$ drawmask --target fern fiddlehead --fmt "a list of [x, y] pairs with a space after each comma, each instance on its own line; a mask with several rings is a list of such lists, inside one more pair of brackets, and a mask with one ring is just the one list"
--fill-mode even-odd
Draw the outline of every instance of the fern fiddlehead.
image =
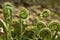
[[40, 31], [40, 36], [42, 39], [43, 40], [51, 40], [51, 30], [48, 28], [42, 28]]
[[55, 36], [56, 38], [57, 33], [60, 29], [60, 25], [58, 21], [52, 21], [51, 23], [50, 21], [49, 27], [52, 32], [52, 36], [51, 40], [54, 40]]
[[50, 10], [46, 9], [45, 8], [41, 14], [43, 18], [44, 17], [47, 18], [50, 14]]
[[26, 19], [28, 17], [28, 13], [29, 13], [27, 9], [23, 8], [20, 10], [20, 16], [19, 14], [20, 20], [19, 19], [20, 25], [20, 36], [19, 40], [23, 40], [22, 39], [23, 28], [22, 24], [23, 25], [22, 21], [24, 20], [21, 19]]
[[7, 33], [6, 37], [7, 35], [7, 40], [14, 40], [12, 38], [11, 31], [12, 19], [12, 15], [13, 11], [12, 8], [12, 4], [8, 3], [5, 3], [3, 6], [3, 14], [5, 19], [7, 30], [6, 29]]

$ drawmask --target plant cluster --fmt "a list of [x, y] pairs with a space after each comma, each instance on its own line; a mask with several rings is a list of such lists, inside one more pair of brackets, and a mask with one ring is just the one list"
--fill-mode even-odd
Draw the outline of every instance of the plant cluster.
[[[5, 35], [1, 36], [3, 35], [0, 36], [0, 40], [60, 40], [60, 26], [59, 21], [52, 21], [52, 20], [47, 24], [41, 20], [37, 21], [36, 25], [34, 26], [30, 25], [30, 26], [26, 24], [24, 24], [24, 20], [28, 17], [29, 13], [30, 12], [26, 9], [25, 8], [21, 9], [20, 10], [19, 17], [19, 21], [17, 22], [16, 23], [14, 27], [12, 25], [12, 15], [14, 10], [13, 9], [13, 5], [10, 3], [4, 3], [3, 8], [3, 10], [4, 20], [0, 19], [0, 27], [2, 27], [4, 32], [2, 33]], [[50, 15], [50, 11], [48, 9], [44, 9], [42, 13], [40, 14], [39, 18], [41, 19], [42, 17], [42, 19], [46, 18], [47, 19]], [[12, 32], [12, 26], [14, 30]]]

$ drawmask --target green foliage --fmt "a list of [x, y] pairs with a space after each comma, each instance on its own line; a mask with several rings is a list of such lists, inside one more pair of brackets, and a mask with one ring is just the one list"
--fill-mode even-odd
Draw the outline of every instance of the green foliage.
[[26, 31], [23, 36], [23, 40], [27, 40], [35, 38], [34, 37], [34, 32], [31, 30], [27, 31]]
[[[4, 20], [0, 19], [0, 27], [2, 27], [3, 28], [4, 40], [59, 40], [60, 39], [60, 33], [59, 32], [60, 32], [60, 24], [59, 24], [59, 21], [58, 22], [54, 21], [52, 22], [52, 20], [49, 21], [49, 23], [46, 23], [43, 20], [40, 21], [40, 20], [37, 20], [36, 25], [34, 26], [33, 25], [27, 25], [27, 24], [24, 24], [25, 20], [28, 17], [29, 14], [29, 11], [26, 8], [23, 8], [19, 10], [21, 12], [19, 13], [19, 20], [17, 22], [16, 21], [14, 25], [12, 24], [14, 22], [12, 21], [12, 15], [14, 10], [13, 10], [13, 5], [11, 3], [4, 3], [4, 5], [3, 5], [3, 15], [4, 15]], [[44, 19], [44, 18], [47, 18], [50, 17], [50, 11], [48, 9], [44, 9], [43, 12], [40, 14], [40, 17], [42, 17]], [[0, 36], [0, 38], [3, 38]], [[12, 29], [14, 29], [12, 30]], [[12, 26], [13, 25], [13, 26]], [[13, 27], [13, 28], [12, 27]], [[56, 36], [57, 36], [57, 37]], [[2, 40], [2, 39], [1, 40]]]

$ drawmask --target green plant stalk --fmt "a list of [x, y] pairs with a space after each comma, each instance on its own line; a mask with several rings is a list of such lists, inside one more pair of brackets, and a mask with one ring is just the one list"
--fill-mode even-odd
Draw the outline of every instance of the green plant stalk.
[[57, 32], [56, 30], [55, 35], [53, 35], [53, 38], [52, 36], [51, 40], [54, 40], [56, 36], [58, 31]]
[[[6, 24], [8, 29], [7, 32], [8, 32], [7, 35], [7, 39], [12, 40], [11, 37], [12, 39], [11, 35], [12, 37], [11, 32], [11, 25], [12, 19], [12, 15], [9, 16], [11, 17], [6, 19]], [[9, 10], [8, 12], [10, 12]], [[9, 20], [10, 20], [10, 21], [9, 22]]]
[[6, 40], [14, 40], [12, 38], [11, 31], [12, 19], [12, 15], [13, 11], [12, 13], [12, 7], [10, 3], [6, 3], [6, 5], [5, 3], [3, 9], [3, 13], [5, 20], [7, 29], [6, 32], [7, 30], [6, 35]]
[[22, 40], [22, 36], [23, 30], [22, 22], [22, 18], [21, 15], [22, 16], [20, 12], [20, 17], [19, 22], [20, 25], [19, 26], [20, 30], [18, 34], [21, 34], [19, 35], [18, 36], [18, 40]]
[[22, 40], [22, 36], [23, 30], [22, 22], [22, 18], [21, 17], [19, 21], [20, 23], [20, 34], [19, 32], [20, 36], [18, 35], [19, 36], [18, 39], [18, 40]]

